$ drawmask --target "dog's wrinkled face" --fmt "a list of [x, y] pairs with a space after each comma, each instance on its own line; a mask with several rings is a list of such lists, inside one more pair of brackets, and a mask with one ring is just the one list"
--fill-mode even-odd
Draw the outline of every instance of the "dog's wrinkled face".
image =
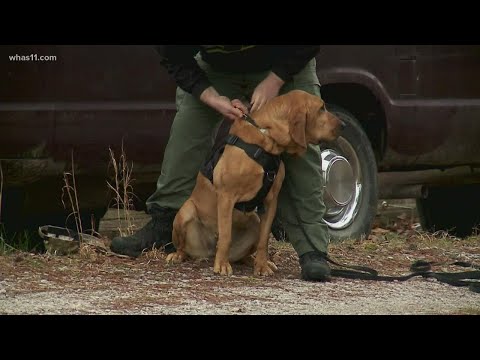
[[338, 137], [342, 127], [342, 123], [339, 118], [325, 109], [325, 104], [321, 98], [301, 90], [293, 90], [285, 94], [277, 97], [271, 100], [263, 107], [252, 115], [269, 130], [269, 134], [280, 146], [284, 147], [287, 153], [296, 154], [300, 155], [306, 151], [308, 144], [318, 144], [322, 141], [334, 141]]
[[337, 139], [340, 133], [342, 126], [341, 120], [335, 115], [325, 109], [323, 101], [320, 100], [323, 106], [317, 109], [317, 106], [309, 108], [314, 112], [312, 114], [307, 110], [306, 123], [306, 131], [307, 143], [317, 144], [322, 141], [333, 141]]
[[296, 90], [285, 95], [290, 98], [289, 125], [289, 132], [291, 136], [291, 140], [303, 150], [299, 152], [305, 151], [308, 144], [318, 144], [322, 141], [333, 141], [337, 139], [340, 133], [342, 126], [342, 122], [337, 116], [325, 110], [325, 105], [322, 99], [318, 97], [305, 92]]

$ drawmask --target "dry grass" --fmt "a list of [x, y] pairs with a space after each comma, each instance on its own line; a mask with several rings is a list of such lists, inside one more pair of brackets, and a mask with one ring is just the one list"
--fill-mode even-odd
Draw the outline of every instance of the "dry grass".
[[121, 153], [119, 160], [116, 159], [114, 151], [109, 147], [110, 157], [110, 163], [113, 168], [115, 181], [114, 186], [107, 180], [107, 185], [115, 194], [113, 206], [117, 209], [118, 230], [121, 237], [125, 236], [132, 235], [136, 227], [135, 224], [135, 219], [132, 212], [134, 211], [133, 198], [134, 196], [132, 184], [134, 180], [132, 177], [133, 167], [133, 161], [129, 166], [122, 141]]
[[[83, 232], [82, 223], [80, 215], [80, 209], [78, 199], [78, 195], [75, 177], [75, 170], [73, 154], [73, 150], [72, 149], [71, 158], [71, 172], [63, 172], [64, 185], [65, 184], [62, 188], [62, 193], [61, 200], [63, 205], [65, 209], [71, 209], [71, 213], [67, 216], [67, 221], [70, 216], [74, 217], [77, 232], [79, 235], [79, 239], [82, 243], [82, 236]], [[68, 196], [69, 204], [67, 205], [64, 200], [65, 194], [69, 195]]]
[[370, 266], [378, 270], [383, 274], [389, 274], [403, 275], [409, 273], [410, 265], [417, 260], [424, 260], [434, 263], [434, 271], [440, 271], [453, 272], [466, 270], [450, 264], [456, 261], [462, 261], [471, 263], [475, 266], [480, 265], [480, 236], [476, 235], [463, 239], [452, 236], [443, 231], [430, 233], [418, 230], [418, 223], [408, 217], [402, 217], [391, 218], [388, 224], [376, 224], [368, 238], [360, 240], [351, 240], [340, 243], [331, 244], [329, 248], [331, 257], [345, 263]]
[[161, 249], [154, 248], [152, 249], [144, 252], [143, 257], [149, 261], [154, 260], [165, 260], [166, 258], [166, 253]]
[[79, 254], [80, 258], [92, 262], [96, 262], [99, 258], [101, 255], [96, 249], [88, 244], [82, 244], [80, 245]]

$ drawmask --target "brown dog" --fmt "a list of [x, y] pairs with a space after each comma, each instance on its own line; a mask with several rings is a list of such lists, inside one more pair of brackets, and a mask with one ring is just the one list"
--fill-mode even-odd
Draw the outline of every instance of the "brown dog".
[[[254, 263], [254, 275], [271, 275], [276, 267], [268, 258], [268, 240], [277, 205], [277, 199], [285, 174], [283, 162], [264, 201], [265, 212], [260, 215], [253, 211], [245, 213], [233, 208], [236, 203], [251, 200], [262, 186], [264, 171], [261, 165], [247, 155], [244, 150], [236, 146], [227, 145], [213, 172], [213, 184], [200, 172], [197, 177], [196, 185], [190, 197], [179, 210], [173, 224], [172, 242], [178, 251], [168, 255], [167, 262], [181, 262], [188, 256], [192, 258], [214, 258], [214, 272], [223, 275], [232, 275], [232, 268], [230, 263], [242, 260], [251, 263], [252, 255], [256, 252]], [[317, 144], [321, 141], [333, 141], [338, 137], [341, 121], [335, 116], [325, 110], [323, 101], [318, 97], [299, 90], [295, 90], [271, 100], [251, 116], [262, 130], [240, 118], [234, 121], [229, 133], [236, 135], [245, 142], [258, 145], [269, 153], [277, 155], [284, 152], [300, 155], [306, 151], [308, 144]]]

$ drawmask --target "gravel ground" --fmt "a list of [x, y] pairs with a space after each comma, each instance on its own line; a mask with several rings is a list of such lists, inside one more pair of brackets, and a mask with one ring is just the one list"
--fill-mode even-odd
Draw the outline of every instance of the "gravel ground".
[[[394, 314], [459, 314], [480, 313], [480, 296], [463, 288], [455, 288], [445, 285], [417, 279], [402, 284], [390, 283], [385, 284], [340, 280], [325, 284], [311, 284], [295, 279], [288, 279], [271, 281], [267, 284], [250, 284], [240, 277], [235, 277], [227, 281], [244, 283], [232, 287], [231, 284], [217, 284], [209, 287], [207, 279], [206, 284], [188, 284], [182, 281], [168, 282], [156, 280], [148, 281], [149, 286], [139, 286], [133, 283], [125, 284], [126, 288], [97, 290], [79, 289], [66, 289], [46, 281], [41, 283], [45, 289], [34, 292], [17, 292], [17, 288], [9, 281], [2, 281], [3, 293], [0, 299], [0, 314], [273, 314], [277, 315], [300, 314], [356, 315], [365, 314], [389, 315]], [[206, 285], [208, 289], [198, 289]]]
[[[335, 278], [329, 283], [311, 283], [300, 280], [300, 270], [296, 254], [288, 244], [272, 241], [271, 257], [280, 269], [272, 278], [253, 277], [251, 268], [244, 265], [234, 265], [234, 275], [227, 278], [213, 275], [212, 261], [191, 261], [178, 265], [166, 266], [164, 254], [158, 251], [150, 252], [134, 260], [104, 255], [87, 246], [82, 248], [79, 254], [68, 256], [54, 256], [46, 254], [17, 253], [0, 256], [0, 314], [282, 314], [376, 314], [480, 314], [480, 295], [462, 287], [454, 287], [430, 279], [414, 278], [404, 282], [389, 283]], [[371, 266], [387, 275], [407, 274], [409, 265], [415, 259], [443, 262], [458, 260], [480, 262], [480, 237], [463, 240], [427, 236], [414, 232], [415, 224], [405, 225], [400, 230], [397, 221], [384, 228], [375, 228], [368, 240], [331, 245], [331, 257], [346, 263]], [[465, 271], [440, 265], [434, 271]]]

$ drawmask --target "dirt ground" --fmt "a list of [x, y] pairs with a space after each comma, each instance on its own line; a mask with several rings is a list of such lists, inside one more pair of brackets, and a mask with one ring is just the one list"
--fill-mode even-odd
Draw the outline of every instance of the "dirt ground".
[[[0, 314], [383, 314], [480, 314], [480, 295], [464, 287], [455, 287], [429, 279], [414, 278], [404, 282], [382, 282], [334, 278], [328, 283], [311, 283], [300, 280], [300, 269], [297, 256], [289, 244], [272, 240], [271, 257], [280, 270], [272, 277], [264, 278], [252, 276], [252, 269], [244, 265], [233, 265], [234, 275], [227, 278], [213, 274], [212, 261], [191, 261], [178, 265], [166, 265], [164, 253], [153, 250], [136, 259], [121, 258], [100, 253], [90, 246], [84, 246], [78, 254], [62, 256], [18, 252], [0, 257]], [[372, 235], [367, 240], [330, 244], [330, 256], [339, 262], [370, 266], [385, 275], [409, 274], [409, 267], [414, 260], [421, 259], [443, 263], [461, 260], [480, 264], [480, 236], [459, 240], [440, 234], [433, 236], [419, 232], [414, 207], [407, 203], [389, 207], [379, 212]], [[100, 233], [110, 236], [115, 233], [116, 221], [114, 212], [108, 212]], [[433, 271], [465, 271], [466, 269], [437, 264]], [[143, 215], [135, 213], [138, 228], [149, 219]]]

